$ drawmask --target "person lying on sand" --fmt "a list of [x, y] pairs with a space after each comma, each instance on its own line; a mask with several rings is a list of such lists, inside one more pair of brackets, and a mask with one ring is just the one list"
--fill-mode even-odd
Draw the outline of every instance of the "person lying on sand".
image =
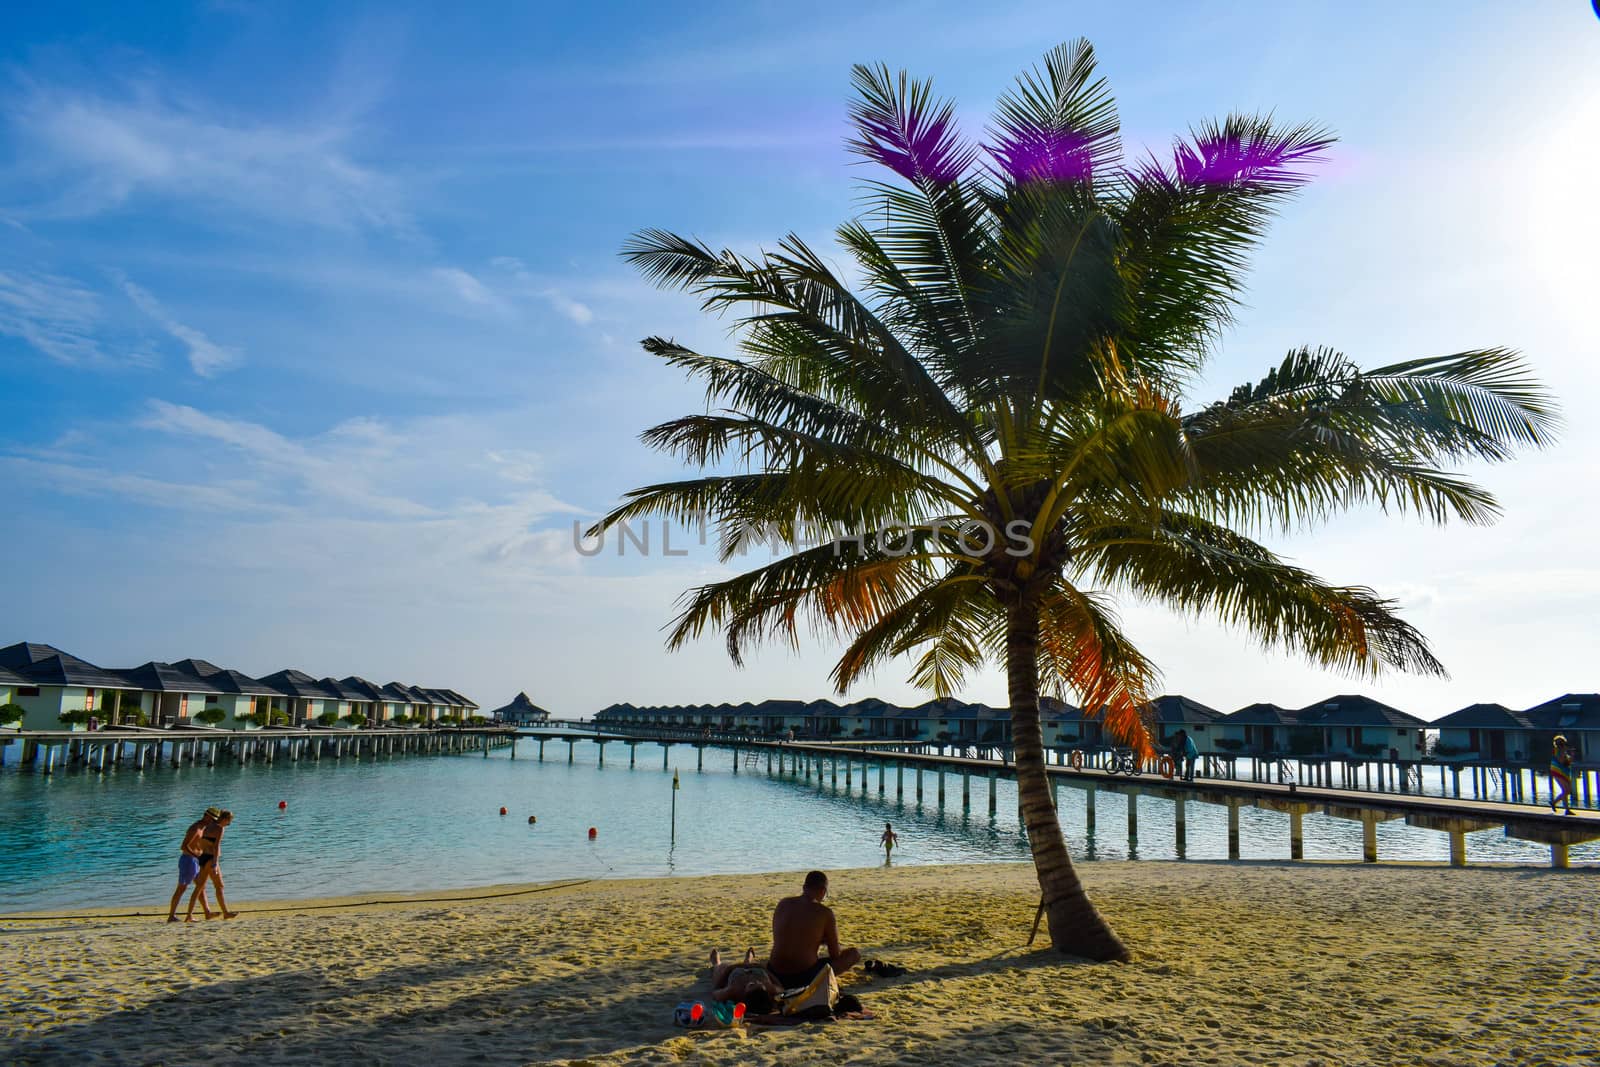
[[714, 949], [710, 952], [712, 997], [716, 1001], [744, 1002], [749, 1012], [762, 1013], [773, 1011], [777, 997], [783, 990], [766, 968], [755, 961], [755, 949], [748, 948], [742, 963], [735, 964], [721, 963], [719, 950]]
[[[767, 968], [783, 990], [806, 986], [826, 965], [830, 965], [836, 974], [842, 975], [861, 960], [860, 952], [854, 947], [840, 948], [834, 913], [821, 902], [828, 892], [828, 878], [822, 871], [812, 871], [806, 875], [801, 895], [783, 899], [776, 907], [773, 918], [773, 945]], [[819, 959], [816, 952], [825, 945], [828, 955]]]

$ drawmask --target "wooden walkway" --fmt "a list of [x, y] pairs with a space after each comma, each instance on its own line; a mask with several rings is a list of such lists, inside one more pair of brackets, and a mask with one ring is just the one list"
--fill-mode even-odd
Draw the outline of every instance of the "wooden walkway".
[[[1047, 764], [1053, 789], [1074, 788], [1084, 791], [1087, 830], [1096, 829], [1096, 795], [1103, 790], [1125, 797], [1130, 839], [1137, 836], [1138, 797], [1157, 798], [1174, 804], [1176, 840], [1182, 852], [1190, 801], [1227, 807], [1229, 859], [1239, 859], [1239, 811], [1247, 806], [1286, 813], [1290, 816], [1289, 856], [1296, 861], [1303, 858], [1302, 819], [1313, 812], [1362, 823], [1364, 863], [1378, 861], [1376, 827], [1381, 822], [1402, 819], [1409, 825], [1449, 834], [1452, 865], [1466, 865], [1466, 833], [1500, 828], [1508, 837], [1549, 845], [1552, 866], [1567, 868], [1569, 846], [1600, 838], [1600, 811], [1578, 809], [1566, 816], [1529, 803], [1426, 795], [1416, 792], [1375, 792], [1355, 786], [1312, 785], [1198, 776], [1194, 781], [1148, 773], [1134, 777], [1093, 767]], [[858, 770], [862, 794], [869, 794], [871, 771], [877, 770], [877, 795], [886, 797], [891, 766], [895, 800], [906, 800], [908, 770], [916, 802], [924, 800], [924, 775], [931, 777], [940, 809], [946, 805], [946, 777], [960, 777], [963, 812], [971, 809], [972, 779], [988, 781], [988, 812], [996, 812], [998, 779], [1015, 779], [1015, 766], [1006, 761], [918, 751], [891, 751], [881, 742], [792, 742], [695, 736], [691, 731], [605, 733], [570, 722], [520, 732], [523, 738], [537, 742], [542, 760], [546, 741], [566, 741], [568, 762], [578, 741], [600, 745], [599, 763], [603, 767], [605, 745], [628, 745], [630, 766], [634, 766], [639, 744], [660, 744], [666, 768], [671, 745], [688, 744], [698, 749], [697, 764], [703, 770], [706, 748], [731, 750], [734, 774], [739, 772], [740, 757], [765, 759], [768, 771], [821, 782], [828, 775], [837, 788], [842, 768], [845, 791], [853, 791]]]

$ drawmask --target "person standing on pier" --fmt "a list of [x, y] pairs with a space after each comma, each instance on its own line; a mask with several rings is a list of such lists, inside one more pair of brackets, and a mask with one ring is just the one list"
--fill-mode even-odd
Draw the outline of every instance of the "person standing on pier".
[[[177, 922], [176, 909], [185, 890], [199, 878], [203, 843], [202, 832], [222, 814], [219, 808], [208, 807], [200, 819], [191, 824], [186, 831], [180, 847], [178, 884], [170, 900], [168, 922]], [[198, 897], [206, 918], [211, 918], [212, 913], [202, 885], [197, 888]], [[190, 902], [190, 915], [193, 909], [193, 901]]]
[[[1552, 811], [1556, 811], [1558, 802], [1564, 802], [1565, 814], [1572, 815], [1571, 807], [1573, 788], [1571, 769], [1573, 757], [1571, 747], [1564, 735], [1556, 735], [1553, 739], [1553, 748], [1550, 766], [1551, 792], [1550, 804]], [[1558, 786], [1560, 791], [1559, 797], [1557, 793]]]
[[[191, 896], [185, 921], [191, 923], [195, 903], [203, 894], [206, 882], [210, 880], [216, 892], [218, 906], [224, 919], [236, 918], [237, 913], [228, 910], [225, 902], [223, 881], [220, 869], [220, 846], [224, 831], [231, 824], [233, 817], [231, 811], [222, 810], [211, 824], [201, 831], [200, 850], [200, 867], [195, 883], [195, 890]], [[208, 912], [206, 918], [214, 917]]]
[[1174, 758], [1180, 768], [1183, 779], [1187, 781], [1193, 781], [1195, 776], [1195, 768], [1199, 753], [1195, 742], [1185, 729], [1180, 729], [1175, 738], [1173, 747], [1174, 751]]

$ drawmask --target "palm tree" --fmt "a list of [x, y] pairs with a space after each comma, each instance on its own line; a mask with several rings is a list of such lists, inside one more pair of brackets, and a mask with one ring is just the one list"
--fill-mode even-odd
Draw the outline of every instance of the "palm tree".
[[705, 384], [708, 410], [650, 428], [643, 440], [698, 467], [703, 476], [634, 490], [589, 533], [644, 516], [717, 523], [724, 561], [766, 540], [787, 552], [769, 563], [686, 593], [668, 647], [718, 629], [735, 663], [760, 639], [798, 640], [802, 624], [846, 644], [831, 677], [840, 693], [885, 659], [911, 654], [913, 683], [948, 696], [981, 664], [1005, 663], [1021, 810], [1056, 948], [1096, 960], [1124, 959], [1128, 952], [1087, 898], [1068, 855], [1047, 783], [1040, 723], [1039, 693], [1073, 694], [1127, 744], [1151, 752], [1145, 714], [1158, 674], [1118, 624], [1112, 596], [1127, 594], [1228, 623], [1323, 666], [1372, 673], [1387, 668], [1443, 673], [1422, 636], [1369, 587], [1331, 585], [1263, 547], [1251, 533], [1306, 526], [1357, 504], [1481, 524], [1498, 514], [1491, 495], [1446, 468], [1550, 441], [1555, 407], [1512, 352], [1493, 348], [1363, 370], [1336, 351], [1294, 350], [1262, 379], [1204, 407], [1183, 402], [1237, 304], [1248, 257], [1274, 213], [1333, 139], [1318, 129], [1244, 115], [1206, 124], [1176, 142], [1172, 159], [1123, 161], [1115, 107], [1086, 41], [1059, 46], [1000, 99], [982, 148], [964, 142], [928, 83], [856, 66], [852, 150], [893, 173], [867, 185], [868, 211], [836, 232], [855, 264], [861, 296], [796, 235], [753, 258], [652, 229], [633, 236], [623, 254], [656, 283], [701, 295], [706, 311], [736, 312], [741, 356], [708, 356], [655, 336], [642, 346]]

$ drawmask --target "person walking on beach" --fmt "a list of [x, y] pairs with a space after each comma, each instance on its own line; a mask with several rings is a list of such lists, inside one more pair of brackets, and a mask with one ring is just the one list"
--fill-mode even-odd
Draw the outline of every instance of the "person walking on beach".
[[[840, 976], [861, 961], [859, 949], [840, 947], [835, 916], [822, 902], [828, 891], [828, 879], [825, 873], [813, 870], [806, 875], [800, 895], [781, 900], [775, 910], [772, 923], [774, 944], [766, 967], [783, 989], [803, 988], [826, 966], [830, 966]], [[819, 959], [817, 952], [820, 947], [827, 947], [827, 956]]]
[[[1556, 811], [1558, 802], [1564, 802], [1565, 814], [1571, 815], [1572, 787], [1572, 778], [1571, 769], [1573, 757], [1571, 747], [1564, 735], [1556, 735], [1553, 740], [1553, 749], [1550, 765], [1551, 793], [1550, 805], [1553, 812]], [[1560, 791], [1559, 797], [1557, 793], [1558, 786]]]
[[[208, 878], [214, 888], [220, 913], [225, 920], [236, 917], [237, 913], [228, 910], [225, 902], [223, 881], [220, 869], [220, 850], [223, 833], [233, 820], [232, 811], [222, 810], [212, 822], [201, 830], [199, 846], [201, 850], [199, 858], [200, 866], [195, 882], [195, 888], [189, 903], [185, 921], [192, 922], [195, 903], [202, 896]], [[212, 918], [212, 914], [208, 912], [206, 918]]]
[[883, 833], [880, 837], [880, 843], [885, 851], [885, 865], [890, 864], [892, 848], [897, 844], [898, 836], [894, 832], [890, 823], [886, 821]]
[[[200, 819], [191, 824], [186, 831], [180, 846], [180, 856], [178, 868], [178, 884], [170, 900], [168, 922], [177, 922], [176, 909], [185, 890], [197, 880], [200, 871], [202, 850], [202, 831], [213, 823], [221, 814], [220, 808], [208, 807]], [[202, 885], [199, 889], [199, 900], [206, 918], [211, 918], [212, 914]]]

